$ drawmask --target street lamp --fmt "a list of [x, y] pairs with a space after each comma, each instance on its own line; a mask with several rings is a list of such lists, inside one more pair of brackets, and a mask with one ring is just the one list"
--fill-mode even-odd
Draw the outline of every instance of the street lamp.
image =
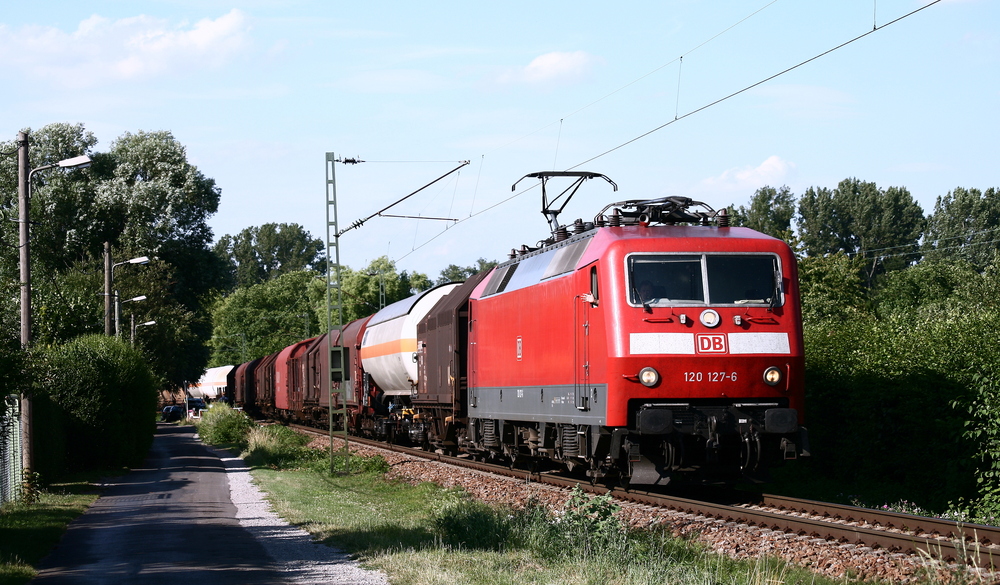
[[[143, 301], [148, 298], [144, 295], [137, 296], [130, 299], [121, 300], [117, 290], [114, 293], [116, 303], [115, 308], [115, 333], [116, 337], [120, 337], [120, 320], [121, 308], [124, 303]], [[131, 319], [134, 321], [134, 314]]]
[[144, 256], [117, 263], [112, 263], [111, 246], [110, 242], [104, 242], [105, 266], [105, 335], [112, 336], [112, 311], [114, 308], [115, 335], [118, 335], [118, 304], [113, 302], [117, 297], [117, 291], [112, 292], [112, 287], [114, 268], [127, 264], [149, 264], [149, 258]]
[[[32, 342], [31, 327], [32, 316], [31, 309], [30, 234], [29, 211], [31, 179], [35, 173], [57, 167], [71, 169], [88, 167], [91, 163], [90, 157], [85, 155], [62, 160], [56, 163], [30, 169], [28, 132], [23, 131], [18, 133], [17, 141], [18, 169], [19, 231], [19, 261], [21, 288], [21, 344], [26, 350]], [[25, 393], [21, 398], [22, 452], [23, 456], [22, 467], [29, 470], [33, 470], [32, 404], [29, 396]]]
[[132, 325], [131, 338], [131, 342], [134, 346], [136, 331], [139, 327], [146, 326], [151, 326], [156, 324], [156, 320], [151, 320], [146, 322]]

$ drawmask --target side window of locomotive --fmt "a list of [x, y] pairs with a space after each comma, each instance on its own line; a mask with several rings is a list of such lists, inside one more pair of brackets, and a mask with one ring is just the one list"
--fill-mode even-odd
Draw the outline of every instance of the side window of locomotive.
[[685, 303], [701, 303], [705, 301], [701, 256], [689, 255], [658, 255], [654, 256], [634, 256], [629, 259], [629, 296], [631, 303], [636, 305], [680, 302]]
[[590, 289], [591, 294], [595, 302], [599, 300], [598, 274], [596, 266], [592, 266], [590, 273], [590, 278], [591, 282]]
[[773, 306], [781, 303], [779, 286], [780, 278], [776, 257], [768, 255], [718, 255], [706, 257], [709, 286], [709, 299], [712, 304], [769, 304]]

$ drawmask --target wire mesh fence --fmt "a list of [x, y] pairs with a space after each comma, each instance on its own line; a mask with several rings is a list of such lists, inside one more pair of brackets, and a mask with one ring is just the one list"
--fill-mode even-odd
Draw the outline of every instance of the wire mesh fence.
[[11, 502], [19, 498], [22, 484], [22, 461], [20, 417], [20, 401], [18, 395], [9, 395], [4, 397], [2, 408], [0, 412], [0, 504]]

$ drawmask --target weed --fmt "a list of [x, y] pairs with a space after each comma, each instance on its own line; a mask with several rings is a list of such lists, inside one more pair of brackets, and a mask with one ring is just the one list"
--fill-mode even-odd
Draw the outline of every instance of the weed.
[[28, 469], [24, 469], [22, 473], [22, 479], [20, 501], [24, 504], [28, 505], [40, 502], [42, 492], [41, 483], [41, 475]]

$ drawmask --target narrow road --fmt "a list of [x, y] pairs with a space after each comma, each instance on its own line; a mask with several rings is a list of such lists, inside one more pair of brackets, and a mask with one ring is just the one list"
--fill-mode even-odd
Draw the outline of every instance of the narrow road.
[[151, 452], [144, 466], [117, 479], [87, 512], [71, 524], [57, 547], [38, 567], [39, 574], [31, 583], [40, 585], [73, 584], [177, 584], [242, 585], [288, 583], [287, 576], [261, 545], [236, 519], [236, 508], [231, 501], [226, 466], [196, 439], [194, 427], [159, 424]]

